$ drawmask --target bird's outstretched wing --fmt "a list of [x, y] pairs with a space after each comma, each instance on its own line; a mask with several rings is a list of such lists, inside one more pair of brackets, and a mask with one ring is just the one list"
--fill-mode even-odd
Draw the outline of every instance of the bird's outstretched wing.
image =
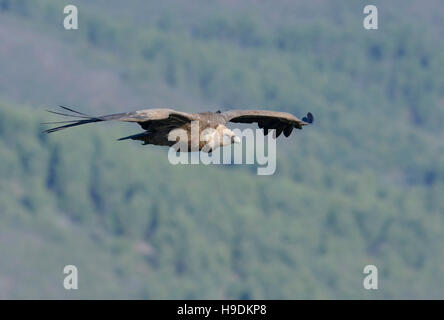
[[72, 127], [89, 123], [107, 121], [113, 120], [138, 123], [141, 127], [147, 130], [153, 125], [170, 127], [172, 128], [180, 126], [195, 119], [193, 114], [186, 113], [164, 108], [160, 109], [148, 109], [131, 112], [99, 116], [90, 116], [70, 108], [64, 106], [60, 106], [64, 111], [64, 113], [55, 111], [48, 110], [48, 112], [64, 116], [79, 118], [75, 120], [54, 122], [48, 122], [45, 124], [65, 124], [57, 127], [45, 130], [44, 133], [50, 133]]
[[270, 129], [276, 129], [276, 138], [283, 132], [287, 138], [292, 132], [294, 128], [300, 129], [304, 126], [312, 123], [314, 119], [312, 114], [308, 113], [302, 120], [289, 113], [263, 110], [232, 110], [221, 113], [227, 122], [242, 123], [252, 123], [257, 122], [259, 127], [263, 129], [266, 136]]

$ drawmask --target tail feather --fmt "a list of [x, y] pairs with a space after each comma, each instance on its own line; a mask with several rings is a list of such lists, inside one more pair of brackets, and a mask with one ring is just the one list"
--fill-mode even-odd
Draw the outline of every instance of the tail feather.
[[70, 114], [63, 113], [51, 110], [45, 110], [48, 112], [53, 114], [65, 116], [69, 117], [82, 118], [91, 118], [88, 116], [82, 116], [78, 115]]
[[148, 135], [148, 132], [143, 132], [138, 134], [127, 136], [122, 138], [116, 139], [119, 141], [130, 139], [135, 140], [143, 140], [144, 137]]

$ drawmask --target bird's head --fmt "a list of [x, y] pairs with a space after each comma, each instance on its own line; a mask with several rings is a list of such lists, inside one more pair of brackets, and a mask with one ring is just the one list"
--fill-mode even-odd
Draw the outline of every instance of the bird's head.
[[216, 130], [219, 136], [220, 146], [224, 146], [229, 145], [236, 143], [241, 143], [241, 139], [237, 136], [235, 134], [233, 131], [222, 125], [219, 125]]
[[210, 128], [208, 132], [204, 132], [203, 139], [209, 147], [213, 150], [219, 147], [222, 147], [230, 145], [234, 143], [241, 143], [241, 139], [237, 136], [229, 129], [225, 125], [219, 124], [216, 129]]
[[235, 133], [223, 125], [218, 125], [216, 129], [212, 128], [205, 129], [202, 133], [202, 140], [210, 150], [214, 150], [220, 147], [226, 146], [235, 143], [241, 143], [241, 139], [234, 134]]

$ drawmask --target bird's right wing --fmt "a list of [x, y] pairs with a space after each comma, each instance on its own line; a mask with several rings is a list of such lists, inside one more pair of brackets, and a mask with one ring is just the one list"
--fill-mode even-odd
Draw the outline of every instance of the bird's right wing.
[[258, 126], [264, 130], [264, 134], [267, 135], [270, 129], [276, 129], [276, 138], [283, 132], [286, 137], [290, 135], [293, 129], [293, 128], [302, 129], [302, 127], [313, 122], [313, 116], [310, 112], [301, 120], [290, 113], [264, 110], [230, 110], [221, 114], [227, 122], [242, 123], [258, 123]]
[[50, 133], [72, 127], [89, 123], [107, 121], [113, 120], [138, 123], [141, 127], [147, 130], [152, 124], [167, 126], [172, 128], [177, 127], [185, 123], [195, 120], [195, 116], [192, 114], [181, 112], [171, 109], [164, 108], [158, 109], [148, 109], [131, 112], [121, 113], [95, 117], [80, 112], [64, 106], [59, 107], [70, 113], [64, 113], [48, 110], [49, 112], [60, 115], [70, 117], [81, 118], [69, 121], [49, 122], [45, 124], [60, 124], [64, 123], [64, 125], [45, 130], [44, 133]]

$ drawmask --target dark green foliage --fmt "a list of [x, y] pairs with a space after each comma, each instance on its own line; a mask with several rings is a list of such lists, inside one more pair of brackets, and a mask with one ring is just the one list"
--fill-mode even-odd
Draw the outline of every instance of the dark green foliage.
[[[426, 16], [416, 21], [415, 6], [400, 1], [376, 3], [386, 19], [380, 19], [381, 29], [372, 33], [362, 29], [362, 5], [351, 6], [349, 2], [301, 4], [259, 4], [253, 8], [240, 3], [233, 8], [220, 2], [193, 1], [191, 5], [136, 2], [123, 5], [121, 1], [72, 1], [79, 6], [79, 31], [64, 31], [61, 26], [62, 3], [51, 1], [0, 1], [0, 18], [17, 28], [16, 21], [36, 27], [44, 45], [53, 45], [61, 55], [73, 52], [68, 63], [56, 55], [57, 69], [48, 64], [42, 70], [33, 59], [6, 60], [0, 55], [0, 70], [11, 76], [0, 87], [0, 298], [285, 298], [442, 298], [444, 245], [444, 162], [442, 136], [444, 116], [444, 65], [443, 42], [432, 30], [444, 26], [439, 20], [434, 26]], [[167, 150], [115, 139], [139, 131], [135, 126], [93, 124], [43, 136], [44, 105], [73, 99], [92, 114], [136, 109], [142, 104], [151, 107], [174, 106], [186, 111], [261, 106], [302, 116], [310, 110], [316, 117], [314, 125], [287, 139], [279, 138], [277, 172], [272, 177], [256, 176], [254, 166], [172, 166], [167, 162]], [[80, 290], [67, 293], [62, 287], [62, 269], [65, 264], [76, 264], [80, 271]], [[367, 263], [379, 266], [380, 290], [369, 292], [362, 288], [362, 270]], [[435, 2], [429, 10], [444, 13], [443, 6]], [[21, 69], [11, 69], [18, 60]]]

